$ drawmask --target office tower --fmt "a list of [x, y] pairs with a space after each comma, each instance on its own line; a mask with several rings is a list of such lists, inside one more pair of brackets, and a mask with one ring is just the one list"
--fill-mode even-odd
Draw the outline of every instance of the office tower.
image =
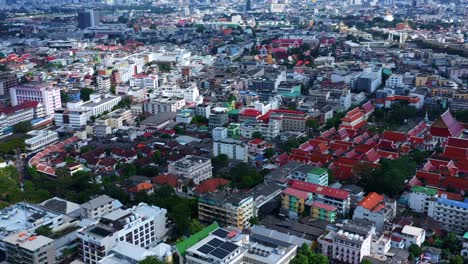
[[246, 10], [246, 11], [250, 11], [251, 9], [251, 0], [246, 0], [246, 8], [245, 6]]
[[92, 9], [86, 11], [78, 13], [78, 26], [80, 29], [84, 29], [90, 27], [94, 27], [99, 25], [99, 13], [97, 12]]

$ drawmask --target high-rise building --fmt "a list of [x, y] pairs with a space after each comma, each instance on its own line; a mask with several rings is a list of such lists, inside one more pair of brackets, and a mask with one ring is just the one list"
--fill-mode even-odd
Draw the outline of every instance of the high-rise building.
[[247, 12], [251, 10], [251, 0], [246, 0], [246, 7], [245, 7]]
[[97, 12], [92, 9], [86, 11], [78, 13], [78, 26], [80, 29], [84, 29], [90, 27], [94, 27], [99, 25], [99, 13]]
[[33, 101], [41, 103], [43, 105], [45, 114], [47, 116], [54, 116], [55, 109], [61, 108], [61, 99], [60, 90], [58, 87], [54, 87], [50, 84], [44, 83], [27, 83], [10, 88], [10, 95], [12, 106], [15, 106], [23, 103], [26, 101]]

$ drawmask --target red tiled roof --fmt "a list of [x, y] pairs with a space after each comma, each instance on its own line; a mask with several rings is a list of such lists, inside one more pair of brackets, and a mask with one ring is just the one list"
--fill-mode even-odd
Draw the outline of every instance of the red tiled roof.
[[129, 189], [129, 191], [134, 193], [142, 191], [146, 191], [150, 190], [154, 188], [154, 185], [150, 183], [144, 182], [142, 183], [140, 183], [133, 187]]
[[399, 132], [389, 131], [384, 131], [383, 136], [382, 138], [389, 141], [398, 142], [406, 142], [407, 138], [407, 135], [403, 133]]
[[367, 102], [361, 106], [362, 109], [366, 114], [371, 112], [374, 111], [375, 108], [369, 100], [368, 102]]
[[332, 197], [343, 200], [348, 198], [350, 193], [344, 190], [343, 190], [315, 184], [296, 180], [290, 180], [289, 183], [290, 187], [296, 189], [317, 194], [320, 194]]
[[256, 145], [257, 145], [261, 143], [266, 142], [262, 139], [256, 138], [257, 139], [253, 139], [247, 143], [251, 144]]
[[464, 138], [456, 138], [450, 137], [447, 142], [447, 146], [451, 146], [459, 148], [463, 148], [468, 149], [468, 139]]
[[443, 113], [437, 121], [431, 126], [430, 131], [433, 136], [444, 137], [457, 137], [462, 133], [463, 129], [462, 125], [453, 117], [449, 110], [447, 110], [447, 111]]
[[195, 192], [202, 194], [207, 193], [214, 192], [220, 187], [226, 185], [227, 185], [231, 182], [229, 180], [221, 178], [211, 178], [202, 182], [195, 188]]
[[180, 184], [178, 184], [179, 176], [174, 175], [170, 174], [163, 174], [165, 175], [160, 175], [155, 177], [152, 179], [153, 183], [160, 185], [164, 185], [166, 184], [171, 186], [175, 188], [176, 187]]
[[0, 107], [0, 114], [2, 113], [7, 115], [12, 114], [18, 111], [31, 108], [36, 108], [39, 103], [40, 102], [32, 101], [24, 101], [24, 102], [18, 105], [10, 107], [8, 107], [1, 109]]
[[246, 109], [239, 115], [253, 117], [258, 117], [262, 115], [263, 114], [259, 111], [254, 109]]
[[288, 187], [281, 192], [284, 194], [288, 194], [286, 195], [297, 197], [306, 200], [308, 197], [309, 192], [304, 191], [293, 188]]
[[374, 192], [370, 192], [361, 202], [359, 202], [358, 206], [364, 207], [366, 209], [370, 211], [375, 211], [380, 207], [379, 205], [384, 202], [384, 196]]

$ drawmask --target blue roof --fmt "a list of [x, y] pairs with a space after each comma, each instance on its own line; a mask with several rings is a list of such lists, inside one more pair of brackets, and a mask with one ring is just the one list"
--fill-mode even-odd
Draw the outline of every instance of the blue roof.
[[468, 199], [465, 199], [463, 202], [461, 201], [452, 200], [443, 198], [439, 198], [437, 201], [442, 204], [454, 206], [466, 209], [468, 209]]
[[261, 161], [265, 160], [265, 157], [262, 155], [258, 155], [255, 159], [255, 161]]

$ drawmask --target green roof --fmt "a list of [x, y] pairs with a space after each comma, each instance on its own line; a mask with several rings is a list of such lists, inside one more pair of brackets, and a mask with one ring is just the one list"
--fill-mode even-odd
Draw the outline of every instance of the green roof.
[[216, 221], [214, 223], [206, 227], [200, 231], [194, 234], [187, 239], [175, 245], [180, 254], [183, 255], [185, 254], [187, 249], [191, 247], [203, 239], [207, 237], [210, 233], [219, 228], [219, 226]]
[[228, 114], [233, 115], [237, 115], [241, 112], [240, 111], [239, 109], [234, 109], [230, 111], [229, 110]]
[[328, 172], [327, 169], [322, 168], [318, 167], [316, 167], [312, 169], [309, 173], [317, 175], [320, 175], [325, 173]]
[[417, 192], [432, 196], [437, 194], [439, 192], [435, 189], [419, 186], [414, 186], [412, 189], [413, 192]]
[[465, 232], [464, 236], [463, 237], [464, 239], [468, 239], [468, 232]]

